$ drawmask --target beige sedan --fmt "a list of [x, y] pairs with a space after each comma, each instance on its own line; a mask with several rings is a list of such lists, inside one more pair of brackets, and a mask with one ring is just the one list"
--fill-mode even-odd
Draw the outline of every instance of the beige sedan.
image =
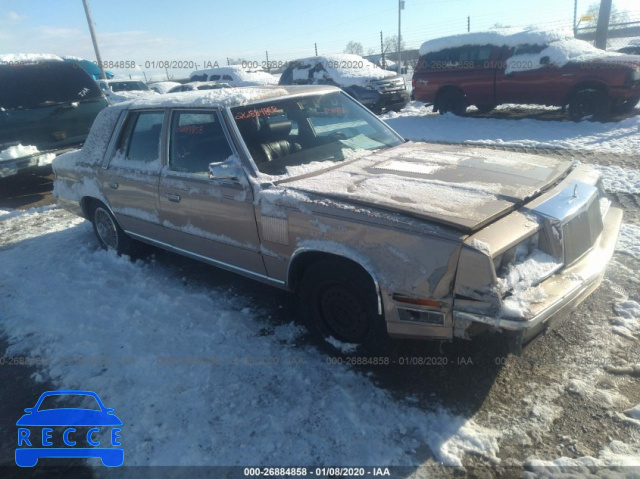
[[586, 297], [599, 284], [615, 245], [623, 214], [605, 198], [597, 172], [586, 166], [549, 158], [453, 146], [407, 142], [352, 98], [333, 87], [263, 87], [224, 89], [145, 99], [110, 107], [99, 116], [83, 149], [55, 159], [55, 195], [62, 206], [90, 220], [102, 247], [129, 254], [141, 241], [218, 266], [275, 286], [300, 293], [305, 314], [317, 330], [340, 341], [377, 349], [388, 337], [438, 339], [468, 338], [493, 329], [504, 333], [516, 351]]

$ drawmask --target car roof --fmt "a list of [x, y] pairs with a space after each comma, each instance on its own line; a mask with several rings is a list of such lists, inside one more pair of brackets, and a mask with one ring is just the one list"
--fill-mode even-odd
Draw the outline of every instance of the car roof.
[[178, 95], [160, 95], [136, 99], [115, 106], [130, 109], [139, 109], [168, 107], [197, 108], [207, 107], [211, 108], [220, 107], [235, 107], [265, 100], [285, 98], [294, 95], [340, 91], [338, 87], [305, 85], [299, 86], [268, 86], [237, 87], [208, 90], [200, 90], [183, 92]]

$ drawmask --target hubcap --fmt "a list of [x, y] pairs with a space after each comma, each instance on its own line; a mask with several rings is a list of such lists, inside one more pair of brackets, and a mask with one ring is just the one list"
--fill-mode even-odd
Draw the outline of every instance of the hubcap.
[[95, 210], [94, 219], [97, 233], [103, 245], [110, 249], [117, 249], [118, 245], [118, 238], [116, 226], [111, 217], [103, 208], [100, 207]]
[[357, 294], [341, 284], [331, 284], [324, 288], [320, 295], [320, 309], [323, 321], [333, 335], [340, 340], [352, 343], [360, 343], [365, 339], [369, 331], [369, 316], [366, 308]]

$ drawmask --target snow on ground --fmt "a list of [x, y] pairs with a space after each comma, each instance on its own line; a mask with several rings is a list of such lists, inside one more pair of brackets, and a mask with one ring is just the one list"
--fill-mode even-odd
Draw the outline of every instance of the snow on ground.
[[94, 390], [124, 423], [122, 437], [126, 465], [327, 465], [413, 465], [415, 448], [427, 443], [437, 461], [456, 466], [466, 452], [478, 453], [497, 463], [497, 433], [435, 405], [432, 410], [419, 410], [412, 401], [397, 400], [373, 384], [369, 378], [345, 366], [330, 364], [316, 348], [293, 346], [304, 330], [293, 323], [276, 327], [273, 335], [260, 335], [266, 321], [255, 319], [261, 308], [222, 286], [213, 290], [189, 284], [188, 278], [179, 278], [154, 261], [134, 262], [99, 249], [89, 223], [52, 206], [23, 212], [1, 212], [0, 223], [0, 262], [4, 273], [0, 281], [0, 325], [11, 345], [6, 355], [43, 358], [45, 365], [34, 377], [37, 381], [50, 380], [56, 388]]
[[[596, 122], [573, 122], [543, 121], [532, 119], [509, 119], [458, 117], [452, 114], [440, 115], [432, 113], [432, 108], [414, 101], [399, 113], [390, 112], [380, 117], [403, 137], [415, 141], [450, 142], [456, 143], [541, 148], [603, 151], [637, 155], [640, 150], [640, 115], [615, 122], [602, 123]], [[507, 104], [501, 108], [510, 108]]]

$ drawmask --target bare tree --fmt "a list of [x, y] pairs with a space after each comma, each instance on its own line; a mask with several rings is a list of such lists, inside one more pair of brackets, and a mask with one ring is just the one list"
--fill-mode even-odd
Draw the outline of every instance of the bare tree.
[[383, 41], [386, 52], [396, 52], [399, 50], [406, 50], [406, 44], [404, 39], [398, 48], [398, 35], [394, 35], [390, 37], [385, 37], [384, 41]]
[[[609, 26], [615, 26], [616, 24], [625, 23], [630, 21], [629, 12], [626, 10], [621, 10], [617, 8], [615, 4], [612, 4], [611, 9], [610, 19]], [[595, 27], [598, 23], [598, 19], [600, 7], [600, 2], [593, 3], [587, 8], [586, 14], [590, 14], [593, 15], [593, 19], [588, 22], [588, 26], [592, 26]]]
[[361, 43], [353, 41], [349, 41], [344, 51], [344, 53], [355, 54], [361, 56], [363, 56], [364, 52], [364, 49]]

